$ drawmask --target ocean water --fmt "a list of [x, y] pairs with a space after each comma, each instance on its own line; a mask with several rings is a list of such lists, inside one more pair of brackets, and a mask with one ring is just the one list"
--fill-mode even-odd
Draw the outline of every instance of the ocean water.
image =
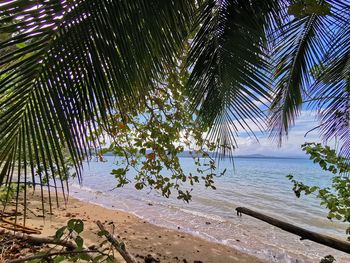
[[[285, 177], [290, 173], [307, 184], [325, 187], [330, 185], [331, 175], [324, 172], [309, 160], [303, 159], [236, 158], [233, 165], [228, 161], [221, 161], [219, 169], [227, 169], [226, 175], [215, 179], [216, 190], [207, 189], [202, 185], [196, 185], [192, 193], [193, 199], [189, 204], [177, 199], [175, 195], [168, 199], [163, 197], [155, 191], [146, 190], [138, 191], [130, 184], [120, 188], [114, 189], [117, 183], [115, 178], [109, 173], [115, 167], [116, 158], [108, 155], [105, 162], [97, 162], [93, 161], [84, 166], [83, 185], [76, 182], [71, 183], [70, 194], [79, 199], [104, 206], [108, 208], [124, 210], [155, 224], [190, 233], [218, 243], [222, 243], [250, 254], [255, 255], [269, 262], [319, 262], [322, 257], [330, 254], [336, 257], [337, 262], [350, 262], [350, 255], [338, 251], [300, 238], [263, 222], [245, 215], [238, 217], [234, 208], [240, 206], [247, 207], [271, 216], [313, 231], [345, 240], [346, 236], [345, 231], [347, 224], [339, 222], [331, 222], [326, 217], [327, 211], [319, 205], [319, 201], [313, 196], [303, 196], [297, 199], [292, 190], [292, 183]], [[186, 171], [195, 171], [192, 158], [182, 158], [181, 163]], [[128, 175], [131, 179], [133, 174]]]

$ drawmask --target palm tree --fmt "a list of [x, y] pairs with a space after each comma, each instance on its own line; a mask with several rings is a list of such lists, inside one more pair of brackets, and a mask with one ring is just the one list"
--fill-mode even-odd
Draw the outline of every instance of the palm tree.
[[[155, 87], [153, 81], [166, 71], [168, 67], [175, 63], [175, 58], [189, 32], [196, 9], [194, 1], [92, 1], [65, 1], [55, 0], [53, 1], [10, 1], [2, 4], [0, 11], [2, 41], [0, 45], [1, 59], [0, 101], [1, 105], [0, 122], [0, 185], [8, 185], [16, 181], [18, 187], [31, 181], [34, 186], [47, 187], [51, 208], [50, 174], [58, 174], [59, 179], [64, 179], [63, 167], [67, 165], [64, 155], [69, 155], [80, 179], [81, 173], [81, 161], [91, 153], [88, 138], [96, 127], [96, 123], [104, 123], [108, 128], [107, 115], [114, 107], [130, 107]], [[98, 139], [92, 138], [94, 146], [98, 146]], [[55, 177], [52, 188], [57, 188]]]
[[[99, 122], [108, 127], [107, 114], [117, 108], [133, 107], [145, 98], [155, 88], [155, 82], [177, 63], [177, 57], [186, 41], [191, 40], [191, 48], [187, 63], [191, 73], [188, 89], [189, 98], [193, 100], [193, 109], [199, 109], [198, 121], [211, 127], [210, 138], [219, 140], [218, 145], [235, 145], [235, 136], [239, 126], [252, 133], [248, 119], [262, 130], [268, 122], [273, 138], [282, 139], [299, 113], [306, 97], [321, 109], [322, 123], [320, 128], [326, 139], [337, 137], [343, 142], [342, 152], [350, 156], [349, 118], [344, 118], [349, 111], [348, 64], [349, 44], [348, 23], [350, 3], [346, 1], [322, 0], [307, 1], [243, 0], [208, 0], [202, 1], [180, 0], [130, 0], [55, 0], [49, 1], [15, 0], [0, 3], [0, 66], [0, 186], [16, 182], [17, 187], [30, 181], [34, 186], [52, 188], [49, 183], [50, 174], [56, 174], [64, 180], [65, 156], [69, 156], [79, 178], [81, 177], [81, 163], [99, 144], [98, 138], [89, 138]], [[270, 109], [270, 116], [266, 119], [266, 112], [260, 107], [261, 103]], [[315, 68], [320, 69], [316, 75], [309, 74]], [[55, 178], [53, 188], [57, 188]]]
[[[316, 0], [306, 1], [302, 0], [290, 1], [228, 1], [208, 1], [200, 17], [200, 28], [193, 43], [190, 60], [193, 69], [191, 77], [192, 83], [190, 87], [195, 104], [201, 106], [201, 118], [213, 126], [212, 133], [225, 141], [233, 137], [231, 131], [237, 130], [234, 120], [264, 120], [265, 115], [251, 103], [258, 100], [267, 101], [269, 112], [267, 119], [271, 137], [281, 143], [304, 105], [318, 109], [321, 123], [319, 129], [325, 141], [335, 138], [340, 141], [342, 154], [350, 158], [350, 122], [349, 113], [350, 109], [348, 81], [349, 71], [347, 65], [350, 48], [349, 43], [349, 29], [350, 1]], [[242, 121], [237, 123], [249, 131], [249, 126]]]

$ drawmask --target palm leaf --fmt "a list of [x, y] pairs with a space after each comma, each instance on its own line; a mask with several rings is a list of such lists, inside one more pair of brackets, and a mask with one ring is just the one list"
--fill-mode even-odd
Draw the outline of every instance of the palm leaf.
[[277, 37], [277, 44], [273, 52], [274, 68], [275, 68], [273, 79], [275, 79], [273, 98], [274, 98], [270, 108], [271, 111], [269, 121], [269, 125], [271, 128], [271, 136], [278, 139], [280, 145], [281, 144], [283, 136], [288, 134], [289, 127], [294, 124], [295, 119], [300, 113], [304, 97], [309, 96], [309, 88], [313, 80], [310, 72], [313, 67], [321, 64], [323, 57], [327, 50], [331, 34], [329, 16], [320, 15], [312, 13], [302, 18], [293, 17], [291, 21], [285, 21], [285, 25], [280, 28]]
[[270, 66], [266, 54], [268, 35], [272, 26], [280, 23], [274, 18], [279, 17], [279, 5], [274, 1], [236, 1], [208, 1], [202, 8], [201, 14], [197, 23], [199, 27], [192, 44], [188, 62], [192, 70], [189, 82], [189, 93], [193, 100], [193, 107], [199, 110], [198, 117], [199, 121], [211, 127], [209, 137], [214, 140], [218, 140], [218, 146], [227, 145], [232, 146], [231, 151], [236, 146], [235, 139], [241, 129], [254, 134], [248, 122], [252, 121], [260, 130], [264, 130], [264, 114], [256, 102], [265, 102], [269, 100], [269, 87], [270, 83], [268, 75]]
[[[301, 17], [295, 17], [290, 21], [287, 20], [284, 26], [278, 29], [278, 43], [274, 53], [275, 69], [274, 77], [275, 81], [275, 89], [273, 95], [274, 99], [271, 105], [271, 112], [269, 120], [269, 124], [271, 131], [271, 137], [277, 139], [281, 145], [283, 136], [288, 134], [289, 128], [293, 125], [296, 118], [300, 113], [302, 106], [304, 100], [309, 101], [319, 100], [320, 91], [316, 96], [315, 82], [323, 82], [323, 80], [316, 81], [318, 77], [311, 73], [317, 69], [322, 71], [325, 64], [329, 65], [330, 55], [335, 45], [342, 37], [339, 36], [339, 28], [348, 23], [349, 17], [349, 1], [336, 1], [330, 0], [318, 2], [319, 7], [327, 6], [331, 7], [330, 13], [317, 12], [318, 8], [315, 9], [315, 13], [310, 13]], [[334, 53], [330, 56], [338, 57], [339, 53]], [[326, 133], [326, 130], [322, 129], [321, 133]], [[327, 93], [324, 85], [322, 89]], [[330, 105], [330, 100], [325, 103]], [[324, 138], [329, 136], [326, 134]]]
[[345, 2], [334, 5], [333, 16], [333, 28], [334, 35], [331, 42], [329, 50], [326, 54], [322, 64], [322, 69], [317, 76], [317, 80], [311, 89], [312, 96], [317, 99], [311, 102], [309, 106], [319, 109], [320, 120], [321, 122], [320, 131], [325, 141], [329, 141], [333, 139], [340, 144], [340, 153], [350, 159], [350, 72], [350, 26], [348, 22], [349, 19], [350, 3]]
[[85, 157], [91, 154], [91, 147], [98, 147], [98, 141], [94, 140], [91, 146], [88, 139], [97, 123], [104, 123], [107, 127], [106, 115], [116, 107], [132, 107], [133, 103], [137, 104], [153, 88], [153, 80], [166, 71], [167, 66], [176, 64], [175, 55], [179, 50], [188, 34], [195, 8], [193, 1], [127, 1], [91, 0], [69, 1], [18, 1], [6, 2], [0, 6], [0, 33], [3, 37], [0, 43], [0, 173], [0, 186], [7, 186], [12, 183], [40, 185], [42, 191], [45, 186], [49, 193], [50, 208], [54, 198], [51, 194], [51, 189], [55, 189], [57, 195], [57, 183], [53, 174], [57, 174], [60, 179], [65, 178], [66, 155], [69, 155], [79, 179], [81, 175], [81, 164]]

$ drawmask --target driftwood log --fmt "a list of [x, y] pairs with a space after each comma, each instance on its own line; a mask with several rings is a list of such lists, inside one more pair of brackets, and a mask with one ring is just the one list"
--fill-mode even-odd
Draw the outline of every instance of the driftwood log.
[[[5, 262], [8, 263], [19, 263], [26, 262], [30, 260], [38, 259], [42, 259], [42, 260], [51, 258], [52, 256], [63, 255], [68, 255], [86, 253], [101, 253], [100, 251], [96, 250], [80, 250], [78, 251], [65, 251], [55, 252], [43, 254], [39, 254], [31, 256], [24, 258], [20, 258], [7, 261]], [[52, 262], [47, 260], [46, 260], [46, 262]], [[42, 262], [41, 260], [40, 262]]]
[[48, 244], [59, 245], [65, 247], [70, 250], [74, 250], [78, 247], [73, 243], [67, 240], [55, 240], [54, 238], [44, 237], [35, 236], [19, 233], [20, 232], [7, 231], [4, 229], [0, 229], [0, 235], [8, 234], [18, 239], [29, 242], [36, 245]]
[[0, 217], [0, 222], [2, 222], [9, 225], [4, 225], [2, 224], [0, 225], [1, 227], [6, 229], [11, 230], [18, 232], [20, 232], [28, 234], [40, 234], [42, 233], [38, 230], [21, 225], [4, 217]]
[[137, 263], [137, 262], [134, 258], [126, 249], [124, 243], [119, 241], [104, 228], [103, 224], [99, 221], [97, 221], [97, 224], [99, 228], [107, 239], [120, 254], [124, 259], [127, 263]]
[[305, 239], [313, 241], [344, 252], [346, 253], [350, 253], [350, 242], [344, 241], [338, 239], [314, 232], [305, 229], [277, 219], [271, 217], [244, 207], [237, 207], [236, 210], [238, 215], [245, 214], [261, 220], [286, 231], [292, 233], [301, 237], [301, 240]]

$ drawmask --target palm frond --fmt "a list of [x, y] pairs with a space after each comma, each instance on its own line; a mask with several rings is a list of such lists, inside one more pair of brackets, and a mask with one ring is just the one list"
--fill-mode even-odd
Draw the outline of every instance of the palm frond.
[[282, 142], [282, 138], [287, 135], [290, 126], [294, 124], [295, 118], [299, 115], [304, 98], [309, 96], [309, 88], [313, 81], [312, 77], [310, 73], [313, 67], [320, 65], [327, 50], [332, 33], [330, 27], [330, 23], [329, 16], [311, 14], [301, 18], [294, 18], [290, 21], [286, 21], [285, 25], [279, 29], [278, 40], [273, 53], [274, 67], [274, 74], [273, 78], [275, 81], [274, 87], [275, 87], [272, 97], [274, 98], [270, 108], [269, 126], [271, 127], [271, 137], [277, 139], [280, 145]]
[[[169, 1], [84, 0], [23, 1], [8, 1], [0, 7], [0, 35], [5, 35], [0, 44], [0, 186], [16, 183], [19, 187], [23, 182], [46, 187], [49, 193], [50, 209], [53, 198], [50, 193], [52, 188], [57, 189], [57, 183], [54, 174], [58, 174], [59, 179], [64, 179], [63, 169], [67, 164], [65, 158], [68, 153], [80, 179], [82, 160], [91, 153], [88, 139], [97, 122], [101, 122], [108, 126], [105, 115], [115, 107], [131, 107], [142, 99], [153, 86], [153, 80], [166, 71], [167, 66], [176, 64], [175, 55], [179, 50], [188, 34], [195, 8], [194, 2], [185, 0]], [[98, 141], [94, 141], [94, 147], [98, 147]]]
[[208, 124], [211, 129], [209, 135], [213, 140], [219, 139], [218, 146], [226, 145], [235, 146], [235, 137], [240, 129], [253, 132], [245, 120], [252, 120], [262, 131], [264, 127], [264, 115], [255, 101], [269, 101], [269, 79], [268, 75], [269, 67], [265, 54], [267, 43], [266, 32], [271, 22], [276, 11], [276, 1], [208, 1], [202, 8], [201, 14], [197, 23], [199, 28], [192, 44], [188, 61], [192, 70], [189, 82], [189, 93], [193, 100], [194, 108], [199, 109], [198, 118], [200, 122]]
[[350, 26], [348, 22], [350, 15], [350, 3], [343, 2], [334, 11], [334, 18], [333, 29], [334, 35], [332, 39], [331, 46], [322, 63], [322, 69], [318, 75], [315, 83], [310, 90], [313, 97], [318, 99], [310, 103], [310, 106], [319, 109], [321, 123], [320, 130], [324, 140], [327, 141], [334, 139], [340, 144], [340, 153], [350, 159], [350, 73]]

